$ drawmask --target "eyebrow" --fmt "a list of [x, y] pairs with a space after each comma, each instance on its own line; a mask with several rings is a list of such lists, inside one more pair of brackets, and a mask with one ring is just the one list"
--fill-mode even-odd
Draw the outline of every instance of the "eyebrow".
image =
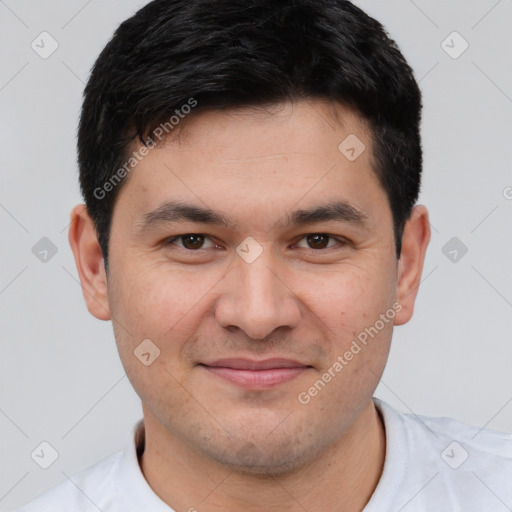
[[[191, 222], [225, 227], [232, 230], [236, 230], [237, 226], [221, 213], [210, 209], [181, 202], [166, 201], [152, 211], [145, 214], [141, 220], [135, 222], [135, 233], [140, 234], [163, 225], [180, 222]], [[342, 222], [365, 228], [369, 217], [365, 212], [345, 201], [336, 201], [309, 209], [300, 209], [289, 213], [274, 224], [273, 229], [278, 229], [330, 221]]]

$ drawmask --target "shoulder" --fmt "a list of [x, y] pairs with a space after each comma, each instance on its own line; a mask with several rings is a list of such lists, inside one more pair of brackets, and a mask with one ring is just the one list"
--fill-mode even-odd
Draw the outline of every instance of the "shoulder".
[[444, 447], [441, 455], [444, 460], [457, 455], [463, 456], [467, 455], [467, 461], [472, 456], [479, 459], [494, 463], [508, 469], [512, 469], [512, 434], [470, 425], [449, 417], [432, 417], [407, 413], [402, 415], [405, 425], [412, 436], [427, 439], [432, 443], [440, 447]]
[[109, 499], [112, 494], [116, 492], [115, 484], [110, 477], [112, 470], [118, 462], [122, 452], [118, 452], [81, 471], [69, 477], [53, 488], [44, 493], [14, 512], [68, 512], [72, 510], [83, 512], [95, 512], [102, 509], [102, 502]]
[[[512, 434], [470, 425], [450, 417], [435, 417], [399, 412], [384, 402], [377, 399], [375, 404], [383, 415], [387, 441], [390, 445], [389, 455], [400, 462], [401, 481], [399, 494], [404, 503], [413, 496], [417, 510], [427, 510], [429, 506], [435, 505], [441, 510], [465, 509], [469, 511], [478, 510], [508, 510], [503, 504], [512, 502]], [[423, 489], [416, 497], [414, 490]], [[398, 472], [395, 465], [393, 470]]]

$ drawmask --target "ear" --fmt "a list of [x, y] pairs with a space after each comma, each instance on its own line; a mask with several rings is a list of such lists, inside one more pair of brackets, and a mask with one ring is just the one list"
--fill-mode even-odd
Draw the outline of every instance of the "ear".
[[93, 222], [89, 215], [85, 204], [79, 204], [72, 209], [71, 216], [71, 222], [68, 235], [69, 242], [73, 252], [82, 287], [82, 291], [89, 311], [92, 315], [101, 320], [111, 320], [107, 294], [107, 281], [103, 258], [97, 236], [96, 230]]
[[405, 226], [402, 241], [402, 249], [398, 265], [397, 299], [403, 308], [395, 315], [395, 325], [401, 325], [407, 323], [413, 315], [414, 306], [421, 278], [427, 246], [430, 240], [431, 234], [428, 212], [425, 206], [418, 205], [413, 208], [411, 216]]

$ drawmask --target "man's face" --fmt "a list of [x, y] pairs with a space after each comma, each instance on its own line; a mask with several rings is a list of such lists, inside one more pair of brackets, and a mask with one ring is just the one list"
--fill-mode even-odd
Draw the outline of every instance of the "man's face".
[[[110, 238], [108, 300], [120, 356], [132, 384], [142, 400], [147, 421], [156, 421], [168, 434], [195, 451], [224, 464], [253, 471], [277, 472], [306, 463], [350, 430], [370, 401], [384, 368], [390, 345], [397, 299], [397, 270], [392, 217], [387, 198], [372, 170], [372, 143], [366, 123], [350, 110], [337, 106], [341, 123], [332, 118], [333, 104], [314, 101], [283, 105], [270, 113], [250, 109], [199, 113], [189, 120], [181, 139], [151, 150], [132, 172], [115, 205]], [[217, 212], [228, 224], [205, 223], [207, 218], [154, 220], [144, 225], [146, 216], [167, 201]], [[293, 212], [314, 210], [339, 203], [338, 218], [300, 219]], [[133, 353], [145, 339], [160, 349], [160, 355], [147, 366]], [[350, 149], [339, 145], [350, 135], [355, 135], [367, 148], [354, 162]], [[142, 360], [152, 361], [155, 349], [145, 350]]]

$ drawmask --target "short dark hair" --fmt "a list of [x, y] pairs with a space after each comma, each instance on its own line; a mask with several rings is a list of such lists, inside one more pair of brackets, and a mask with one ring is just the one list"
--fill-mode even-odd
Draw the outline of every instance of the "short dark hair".
[[96, 61], [85, 89], [78, 134], [78, 158], [81, 192], [95, 226], [106, 267], [108, 267], [108, 244], [115, 200], [128, 176], [127, 162], [136, 165], [136, 155], [130, 153], [134, 139], [146, 146], [156, 142], [150, 135], [162, 124], [170, 134], [175, 123], [171, 122], [188, 104], [196, 106], [190, 117], [200, 110], [270, 105], [310, 98], [333, 100], [354, 109], [369, 122], [374, 146], [374, 171], [387, 195], [393, 217], [396, 254], [400, 257], [403, 231], [420, 191], [422, 156], [420, 133], [421, 93], [410, 66], [380, 23], [346, 0], [154, 0], [121, 24]]

